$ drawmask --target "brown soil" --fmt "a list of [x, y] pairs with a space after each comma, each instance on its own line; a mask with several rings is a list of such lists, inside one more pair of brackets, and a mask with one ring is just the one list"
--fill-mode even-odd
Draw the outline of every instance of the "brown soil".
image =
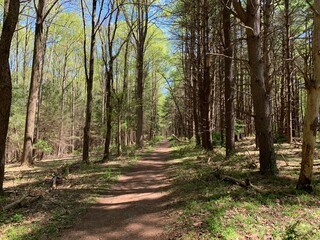
[[166, 159], [170, 151], [168, 143], [165, 142], [153, 152], [145, 155], [129, 172], [120, 177], [119, 181], [114, 185], [106, 195], [98, 199], [97, 203], [88, 209], [87, 213], [78, 220], [71, 229], [66, 230], [62, 235], [62, 239], [74, 239], [78, 240], [83, 239], [91, 240], [98, 239], [128, 239], [133, 240], [137, 239], [141, 240], [148, 239], [162, 239], [161, 235], [165, 234], [165, 227], [168, 222], [168, 191], [170, 186], [170, 182], [168, 176], [168, 168]]

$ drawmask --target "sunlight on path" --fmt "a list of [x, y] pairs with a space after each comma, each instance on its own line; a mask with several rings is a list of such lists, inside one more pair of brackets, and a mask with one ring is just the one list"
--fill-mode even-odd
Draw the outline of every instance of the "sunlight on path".
[[166, 176], [167, 166], [165, 159], [169, 156], [169, 144], [165, 142], [153, 152], [145, 155], [129, 172], [121, 176], [119, 180], [104, 197], [100, 198], [95, 205], [93, 205], [83, 217], [79, 219], [73, 228], [66, 231], [61, 239], [89, 239], [161, 239], [160, 235], [164, 233], [164, 228], [168, 221], [166, 214], [168, 199], [169, 180]]

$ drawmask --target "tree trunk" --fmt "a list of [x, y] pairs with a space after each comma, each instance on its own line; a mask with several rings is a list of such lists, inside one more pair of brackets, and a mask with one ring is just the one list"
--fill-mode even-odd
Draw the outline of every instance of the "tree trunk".
[[297, 186], [298, 189], [302, 189], [308, 191], [312, 191], [311, 180], [312, 182], [313, 168], [313, 160], [314, 150], [316, 143], [316, 137], [318, 125], [318, 118], [320, 103], [320, 36], [320, 0], [314, 0], [314, 23], [313, 42], [312, 40], [313, 47], [312, 51], [313, 61], [313, 79], [306, 82], [307, 96], [307, 101], [306, 112], [304, 122], [303, 134], [302, 157], [301, 167], [300, 174]]
[[277, 172], [277, 168], [273, 143], [272, 120], [269, 95], [266, 86], [264, 72], [264, 66], [262, 50], [261, 34], [260, 27], [261, 23], [260, 12], [260, 0], [248, 0], [247, 5], [247, 10], [245, 11], [241, 6], [240, 1], [234, 0], [233, 3], [236, 10], [241, 21], [248, 26], [246, 29], [250, 72], [251, 78], [251, 88], [255, 118], [255, 124], [256, 134], [259, 145], [259, 151], [260, 173], [265, 175], [274, 174]]
[[136, 93], [136, 97], [137, 105], [136, 109], [137, 119], [136, 140], [136, 144], [138, 148], [142, 148], [143, 146], [143, 92], [144, 72], [144, 49], [143, 45], [139, 42], [137, 53], [137, 77], [136, 82], [137, 80]]
[[285, 73], [287, 84], [287, 111], [286, 128], [287, 142], [290, 143], [292, 142], [292, 79], [291, 54], [290, 49], [291, 51], [290, 28], [290, 19], [289, 0], [285, 0], [285, 62]]
[[137, 17], [138, 15], [137, 24], [137, 33], [135, 34], [133, 33], [135, 39], [137, 52], [136, 69], [137, 73], [136, 82], [136, 103], [137, 101], [136, 110], [137, 120], [136, 125], [137, 123], [136, 132], [136, 145], [139, 149], [143, 147], [143, 129], [144, 123], [143, 114], [144, 116], [143, 101], [144, 80], [145, 76], [144, 65], [144, 60], [146, 45], [146, 39], [148, 31], [149, 19], [149, 12], [150, 4], [148, 0], [143, 1], [139, 0], [137, 2]]
[[24, 41], [23, 58], [23, 77], [22, 75], [23, 81], [23, 91], [25, 94], [25, 87], [27, 79], [27, 68], [28, 58], [27, 60], [28, 55], [28, 51], [29, 35], [29, 17], [26, 17], [25, 37]]
[[228, 0], [224, 0], [223, 19], [224, 46], [224, 53], [226, 56], [224, 59], [225, 88], [225, 118], [226, 140], [226, 156], [228, 157], [235, 152], [235, 130], [234, 107], [234, 79], [232, 69], [232, 65], [233, 49], [231, 41], [231, 19], [230, 12], [231, 2]]
[[3, 187], [5, 168], [5, 156], [6, 142], [8, 130], [10, 113], [12, 97], [12, 81], [9, 62], [9, 58], [12, 39], [18, 21], [20, 2], [15, 0], [5, 2], [4, 20], [2, 30], [0, 41], [0, 102], [0, 167], [0, 195], [4, 194], [3, 193]]
[[44, 20], [46, 4], [46, 0], [39, 2], [37, 10], [37, 18], [35, 31], [35, 35], [33, 56], [33, 60], [31, 76], [30, 87], [27, 108], [25, 127], [24, 143], [23, 150], [21, 158], [21, 164], [29, 166], [33, 165], [33, 149], [35, 129], [36, 113], [39, 94], [41, 81], [42, 70], [43, 70], [42, 66], [44, 59], [45, 38], [44, 31]]
[[[91, 27], [90, 47], [89, 58], [89, 71], [87, 68], [87, 62], [86, 49], [84, 56], [85, 54], [86, 77], [86, 84], [87, 96], [85, 124], [84, 130], [83, 141], [83, 148], [82, 161], [87, 164], [89, 163], [90, 140], [90, 133], [91, 125], [92, 111], [93, 97], [92, 92], [93, 88], [94, 70], [95, 55], [96, 31], [96, 23], [95, 21], [97, 5], [97, 0], [92, 0]], [[84, 16], [84, 10], [82, 5], [82, 11]], [[84, 48], [86, 48], [86, 44], [84, 44]], [[85, 36], [86, 38], [86, 32], [84, 31]], [[82, 20], [85, 21], [85, 19]]]
[[66, 82], [68, 73], [67, 70], [67, 65], [69, 54], [69, 49], [67, 48], [64, 56], [63, 73], [62, 78], [61, 89], [61, 93], [60, 112], [60, 120], [59, 139], [57, 151], [57, 156], [60, 157], [62, 153], [63, 156], [63, 154], [65, 146], [64, 142], [63, 144], [64, 138], [63, 140], [64, 134], [64, 124], [65, 118], [64, 114], [65, 108], [65, 102]]
[[196, 141], [196, 145], [199, 146], [201, 145], [200, 130], [199, 126], [198, 101], [198, 89], [197, 72], [196, 65], [195, 46], [196, 36], [194, 29], [192, 29], [191, 32], [191, 38], [190, 59], [192, 68], [191, 69], [191, 74], [192, 94], [192, 107], [193, 117], [195, 137]]
[[106, 102], [106, 111], [107, 109], [106, 115], [107, 119], [106, 120], [107, 129], [105, 143], [104, 154], [103, 161], [105, 161], [109, 160], [110, 154], [111, 133], [112, 127], [112, 109], [111, 96], [112, 92], [111, 88], [113, 83], [113, 61], [109, 61], [109, 65], [108, 63], [109, 68], [107, 72], [106, 87], [106, 95], [107, 93]]
[[208, 1], [204, 0], [201, 11], [202, 15], [201, 33], [202, 47], [201, 45], [202, 50], [201, 59], [203, 68], [201, 80], [200, 91], [199, 102], [201, 121], [202, 131], [201, 135], [202, 139], [202, 147], [207, 150], [212, 150], [211, 134], [210, 129], [210, 119], [209, 115], [210, 111], [211, 84], [212, 81], [211, 76], [211, 58], [209, 54], [210, 49], [209, 42], [210, 29], [209, 28], [209, 22]]

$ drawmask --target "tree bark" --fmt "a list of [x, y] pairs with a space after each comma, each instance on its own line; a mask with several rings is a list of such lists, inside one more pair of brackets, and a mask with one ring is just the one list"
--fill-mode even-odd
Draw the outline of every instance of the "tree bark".
[[24, 144], [21, 159], [21, 164], [24, 165], [29, 166], [33, 165], [33, 150], [34, 138], [36, 115], [37, 105], [40, 87], [41, 81], [41, 73], [43, 69], [42, 66], [44, 59], [45, 38], [44, 31], [44, 23], [45, 11], [47, 0], [42, 0], [44, 1], [39, 1], [36, 13], [37, 14], [34, 45], [33, 58], [31, 77], [29, 93], [25, 126]]
[[140, 42], [137, 48], [137, 67], [136, 65], [137, 72], [137, 76], [136, 83], [137, 81], [136, 90], [136, 97], [137, 105], [136, 109], [137, 119], [136, 140], [136, 145], [138, 148], [142, 148], [144, 144], [143, 141], [143, 95], [144, 65], [144, 48], [143, 46]]
[[297, 188], [302, 189], [308, 191], [312, 191], [312, 186], [311, 186], [313, 171], [313, 160], [314, 151], [316, 143], [316, 137], [318, 125], [318, 118], [320, 103], [320, 14], [320, 0], [315, 0], [313, 8], [314, 8], [314, 28], [312, 45], [313, 47], [312, 51], [313, 61], [313, 79], [306, 82], [307, 96], [307, 101], [306, 112], [304, 122], [303, 134], [302, 157], [301, 168]]
[[6, 0], [4, 9], [5, 9], [4, 19], [0, 41], [0, 102], [0, 167], [0, 195], [4, 194], [3, 193], [3, 187], [5, 168], [5, 158], [6, 142], [8, 130], [10, 113], [11, 108], [12, 94], [12, 81], [9, 62], [10, 49], [13, 36], [18, 20], [20, 6], [20, 2], [15, 0], [7, 1]]
[[106, 121], [107, 129], [105, 143], [104, 154], [103, 161], [105, 161], [109, 160], [110, 154], [111, 133], [112, 127], [112, 109], [113, 111], [111, 100], [111, 96], [112, 92], [111, 89], [113, 82], [113, 61], [109, 61], [109, 65], [108, 63], [109, 69], [107, 70], [106, 89], [106, 95], [107, 93], [106, 100], [106, 107], [107, 111], [106, 116], [107, 117]]
[[240, 1], [236, 0], [233, 0], [233, 4], [236, 12], [241, 21], [247, 26], [246, 29], [250, 72], [251, 78], [251, 88], [255, 117], [255, 124], [256, 134], [259, 145], [259, 151], [260, 173], [266, 175], [272, 175], [277, 173], [277, 169], [274, 149], [273, 144], [272, 119], [270, 104], [270, 97], [266, 88], [266, 85], [264, 71], [264, 65], [262, 49], [262, 43], [260, 25], [261, 25], [260, 10], [260, 0], [248, 0], [246, 12], [242, 7]]
[[137, 24], [136, 29], [137, 27], [137, 33], [133, 35], [135, 38], [137, 54], [136, 67], [137, 74], [136, 81], [136, 103], [137, 101], [136, 110], [137, 119], [136, 136], [136, 144], [137, 148], [142, 148], [144, 144], [143, 141], [143, 129], [144, 123], [143, 119], [144, 111], [143, 102], [144, 80], [145, 76], [144, 65], [144, 60], [146, 44], [146, 39], [148, 31], [149, 19], [149, 10], [150, 4], [148, 0], [140, 1], [142, 0], [137, 0], [136, 5], [137, 3]]
[[235, 152], [235, 129], [234, 106], [234, 90], [235, 84], [232, 69], [232, 65], [233, 49], [231, 41], [231, 12], [230, 14], [231, 1], [227, 0], [224, 0], [223, 17], [223, 22], [224, 44], [224, 53], [226, 56], [224, 59], [225, 88], [225, 118], [226, 140], [226, 156], [228, 157]]
[[292, 80], [291, 53], [290, 27], [290, 17], [289, 0], [285, 0], [285, 53], [285, 73], [287, 84], [287, 111], [286, 128], [287, 142], [290, 143], [292, 142]]
[[[84, 132], [83, 137], [83, 146], [82, 161], [87, 164], [89, 163], [90, 139], [90, 134], [92, 114], [93, 95], [92, 92], [93, 88], [94, 70], [95, 55], [96, 35], [96, 23], [95, 21], [97, 5], [97, 0], [92, 0], [91, 24], [90, 48], [89, 53], [89, 70], [87, 66], [87, 62], [86, 39], [84, 45], [84, 56], [86, 76], [86, 88], [87, 92], [86, 105], [86, 109], [85, 126], [83, 132]], [[83, 4], [82, 6], [83, 21], [85, 22], [84, 15], [84, 9]], [[84, 38], [86, 38], [86, 34], [85, 25], [84, 26]], [[84, 3], [81, 1], [82, 4]]]
[[209, 42], [210, 29], [209, 28], [209, 11], [208, 13], [209, 8], [208, 1], [204, 0], [201, 11], [202, 13], [202, 24], [200, 24], [201, 28], [202, 51], [201, 58], [203, 68], [200, 87], [199, 103], [201, 120], [202, 131], [201, 135], [202, 141], [202, 147], [207, 150], [212, 150], [211, 134], [210, 127], [210, 119], [209, 115], [210, 111], [211, 86], [212, 79], [211, 78], [211, 58], [209, 54], [210, 49]]

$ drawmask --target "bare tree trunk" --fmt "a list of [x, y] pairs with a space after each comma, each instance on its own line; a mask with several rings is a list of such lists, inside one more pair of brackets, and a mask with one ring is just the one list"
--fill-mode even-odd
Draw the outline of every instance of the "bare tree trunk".
[[[106, 37], [106, 41], [102, 39], [102, 45], [103, 59], [105, 67], [106, 75], [106, 84], [105, 89], [106, 95], [106, 111], [107, 109], [106, 115], [107, 119], [106, 120], [107, 129], [105, 141], [105, 145], [103, 161], [109, 160], [110, 156], [110, 148], [112, 128], [112, 114], [114, 107], [112, 103], [112, 94], [114, 91], [113, 87], [114, 79], [114, 67], [115, 61], [119, 54], [123, 46], [125, 45], [126, 41], [125, 41], [119, 46], [117, 50], [114, 48], [115, 42], [115, 38], [118, 28], [118, 20], [120, 12], [120, 7], [116, 1], [109, 1], [111, 12], [108, 22], [107, 27]], [[120, 119], [118, 117], [118, 152], [120, 152], [119, 145], [121, 141], [120, 137], [121, 113], [119, 113]], [[117, 65], [115, 67], [117, 70]]]
[[6, 0], [4, 7], [4, 18], [1, 36], [0, 39], [0, 98], [0, 165], [0, 195], [4, 194], [3, 193], [3, 187], [5, 168], [5, 158], [6, 142], [8, 130], [10, 113], [11, 108], [12, 94], [12, 81], [9, 62], [10, 49], [13, 36], [18, 21], [20, 2], [15, 0], [7, 1]]
[[112, 112], [113, 110], [111, 100], [111, 96], [112, 92], [111, 88], [113, 84], [113, 61], [109, 61], [109, 65], [108, 63], [109, 69], [107, 70], [106, 89], [106, 95], [107, 93], [106, 102], [106, 111], [107, 109], [106, 117], [107, 117], [106, 121], [107, 129], [105, 143], [104, 154], [103, 161], [105, 161], [109, 160], [110, 154], [111, 133], [112, 127], [111, 122], [112, 124]]
[[28, 52], [29, 34], [29, 17], [26, 17], [25, 37], [24, 41], [23, 58], [23, 77], [22, 75], [23, 81], [23, 91], [25, 94], [25, 88], [27, 79], [27, 60]]
[[234, 106], [234, 91], [235, 85], [232, 68], [233, 49], [231, 41], [231, 18], [230, 13], [231, 1], [227, 0], [224, 0], [223, 17], [223, 22], [224, 44], [224, 53], [226, 56], [224, 60], [225, 87], [225, 122], [226, 128], [225, 126], [226, 132], [226, 156], [228, 157], [235, 152], [235, 129]]
[[269, 174], [273, 175], [277, 172], [277, 168], [273, 143], [272, 120], [270, 104], [270, 97], [266, 88], [266, 85], [264, 73], [264, 66], [262, 50], [261, 34], [260, 27], [261, 23], [260, 14], [260, 0], [247, 0], [247, 10], [245, 11], [242, 7], [240, 1], [236, 0], [233, 0], [233, 4], [240, 20], [247, 25], [246, 31], [247, 35], [248, 52], [251, 80], [251, 88], [255, 117], [255, 124], [256, 134], [259, 145], [259, 149], [260, 173], [267, 175]]
[[137, 105], [136, 109], [137, 119], [136, 140], [136, 144], [138, 148], [142, 148], [144, 144], [143, 141], [143, 92], [144, 72], [144, 44], [140, 43], [140, 40], [137, 47], [137, 67], [136, 65], [137, 73], [137, 77], [136, 82], [137, 80], [136, 91], [136, 95]]
[[136, 140], [136, 145], [138, 148], [142, 148], [144, 144], [143, 142], [144, 110], [143, 103], [144, 81], [145, 76], [144, 65], [144, 60], [146, 45], [146, 39], [148, 31], [149, 19], [149, 12], [150, 4], [149, 0], [136, 0], [137, 10], [137, 33], [133, 34], [136, 44], [137, 55], [136, 66], [137, 75], [136, 80], [136, 99], [137, 103], [136, 110], [137, 117]]
[[36, 113], [41, 80], [42, 65], [44, 60], [45, 37], [44, 32], [44, 21], [46, 4], [46, 0], [40, 1], [37, 8], [37, 19], [36, 24], [34, 45], [33, 60], [30, 87], [29, 94], [25, 127], [25, 131], [24, 142], [23, 150], [21, 158], [21, 164], [29, 166], [33, 164], [33, 154], [34, 134], [36, 117]]
[[[92, 111], [93, 97], [92, 92], [93, 88], [94, 68], [95, 57], [96, 31], [96, 19], [95, 21], [97, 5], [97, 0], [92, 0], [91, 24], [90, 48], [89, 53], [89, 69], [87, 63], [87, 59], [86, 40], [84, 40], [84, 57], [86, 76], [86, 86], [87, 94], [86, 105], [85, 124], [83, 138], [83, 146], [82, 161], [87, 164], [89, 163], [90, 139], [91, 120], [92, 116]], [[84, 11], [83, 0], [81, 0], [82, 9], [82, 13], [84, 25], [84, 38], [86, 38], [86, 33], [85, 20]]]
[[57, 156], [60, 157], [62, 153], [63, 154], [65, 146], [63, 145], [64, 127], [64, 121], [65, 117], [64, 113], [65, 109], [65, 95], [66, 89], [67, 71], [67, 65], [69, 54], [69, 48], [67, 47], [64, 57], [63, 72], [62, 76], [61, 91], [60, 113], [60, 120], [59, 139], [57, 151]]
[[[15, 62], [15, 69], [16, 75], [15, 80], [16, 84], [19, 84], [19, 43], [20, 45], [19, 38], [19, 31], [16, 31], [16, 41]], [[19, 22], [16, 24], [19, 25]]]
[[211, 86], [212, 79], [211, 78], [211, 58], [209, 54], [210, 49], [209, 42], [210, 29], [209, 28], [209, 8], [208, 1], [204, 0], [201, 11], [202, 15], [201, 33], [202, 37], [201, 36], [202, 44], [202, 55], [203, 75], [200, 81], [202, 81], [200, 89], [199, 104], [200, 102], [200, 111], [202, 130], [202, 145], [204, 149], [208, 150], [212, 150], [211, 134], [210, 129], [210, 119], [209, 115], [210, 111]]
[[290, 143], [292, 142], [292, 81], [291, 54], [290, 49], [291, 51], [290, 28], [290, 17], [289, 0], [285, 0], [285, 53], [285, 73], [287, 84], [287, 111], [286, 128], [287, 142]]
[[195, 48], [195, 44], [196, 38], [194, 29], [192, 29], [191, 32], [191, 36], [190, 59], [192, 68], [191, 69], [191, 74], [192, 94], [192, 104], [193, 118], [195, 135], [196, 141], [196, 145], [199, 146], [201, 145], [200, 131], [199, 124], [198, 103], [198, 86], [197, 75], [197, 71], [195, 65], [196, 65]]
[[313, 47], [312, 51], [313, 61], [313, 79], [309, 79], [306, 83], [307, 95], [307, 101], [306, 112], [304, 122], [303, 135], [302, 158], [300, 174], [297, 186], [298, 189], [302, 189], [308, 191], [312, 191], [312, 186], [311, 186], [313, 171], [313, 158], [316, 141], [316, 137], [318, 126], [318, 118], [320, 103], [320, 39], [320, 0], [314, 0], [314, 28], [312, 45]]

